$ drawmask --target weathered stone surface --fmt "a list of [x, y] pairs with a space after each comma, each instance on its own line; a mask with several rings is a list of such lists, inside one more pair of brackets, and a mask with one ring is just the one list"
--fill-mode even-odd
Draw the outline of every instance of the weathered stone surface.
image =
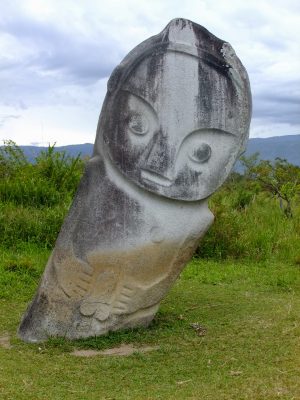
[[88, 163], [73, 204], [60, 232], [55, 248], [49, 260], [36, 295], [21, 323], [19, 334], [22, 339], [32, 342], [43, 340], [50, 336], [64, 336], [71, 339], [98, 335], [123, 328], [149, 325], [160, 303], [192, 255], [199, 241], [214, 220], [207, 206], [207, 199], [225, 180], [247, 140], [251, 110], [251, 95], [246, 71], [229, 44], [217, 38], [199, 25], [185, 19], [175, 19], [158, 35], [150, 38], [131, 51], [112, 74], [108, 83], [108, 90], [99, 120], [93, 156]]

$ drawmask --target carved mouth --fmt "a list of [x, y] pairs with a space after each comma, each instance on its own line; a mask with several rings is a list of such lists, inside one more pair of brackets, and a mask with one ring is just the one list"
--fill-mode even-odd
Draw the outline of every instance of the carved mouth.
[[144, 181], [153, 183], [160, 186], [168, 187], [172, 185], [173, 181], [168, 178], [165, 177], [157, 174], [157, 173], [150, 171], [146, 170], [142, 170], [141, 172], [141, 176]]

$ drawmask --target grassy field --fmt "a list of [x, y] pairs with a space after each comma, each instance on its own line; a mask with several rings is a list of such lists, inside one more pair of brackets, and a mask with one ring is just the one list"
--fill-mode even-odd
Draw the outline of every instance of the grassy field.
[[[273, 399], [300, 400], [300, 216], [299, 199], [295, 198], [293, 205], [294, 218], [287, 218], [279, 207], [278, 200], [246, 181], [241, 180], [228, 184], [213, 197], [210, 205], [216, 217], [215, 223], [204, 239], [196, 254], [163, 302], [153, 323], [149, 328], [116, 333], [103, 337], [71, 342], [63, 339], [52, 339], [42, 344], [26, 344], [17, 339], [16, 332], [20, 319], [35, 291], [82, 172], [83, 163], [52, 152], [52, 148], [42, 155], [34, 165], [27, 163], [17, 147], [10, 143], [0, 159], [0, 400], [36, 400], [145, 399], [266, 400]], [[98, 354], [105, 349], [115, 349], [124, 344], [135, 346], [133, 354], [124, 356]], [[74, 350], [97, 350], [93, 357], [80, 357], [73, 354]], [[148, 353], [142, 352], [145, 346], [153, 348]]]
[[[300, 399], [300, 281], [299, 266], [280, 263], [221, 262], [193, 260], [186, 269], [164, 302], [151, 328], [112, 334], [105, 337], [71, 342], [56, 338], [44, 344], [31, 345], [23, 343], [16, 338], [16, 331], [20, 318], [35, 290], [49, 251], [25, 247], [17, 253], [2, 252], [0, 265], [0, 336], [2, 340], [0, 347], [0, 398], [5, 400], [24, 399], [226, 399]], [[74, 349], [99, 349], [113, 348], [125, 343], [140, 346], [159, 346], [149, 353], [136, 352], [129, 356], [96, 356], [87, 358], [77, 357], [71, 354]]]

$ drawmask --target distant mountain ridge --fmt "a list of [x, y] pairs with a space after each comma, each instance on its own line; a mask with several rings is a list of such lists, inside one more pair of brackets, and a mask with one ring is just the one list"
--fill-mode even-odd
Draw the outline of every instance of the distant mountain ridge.
[[265, 138], [251, 138], [248, 143], [245, 156], [248, 156], [259, 151], [260, 159], [269, 160], [273, 160], [277, 157], [284, 159], [293, 164], [300, 166], [300, 135], [287, 135], [285, 136], [281, 136]]
[[[93, 144], [89, 143], [83, 143], [85, 144], [80, 144], [61, 146], [55, 146], [54, 151], [57, 152], [66, 152], [66, 154], [73, 157], [77, 157], [80, 154], [82, 158], [91, 156], [93, 151]], [[48, 147], [36, 146], [19, 146], [23, 151], [27, 159], [31, 162], [33, 162], [38, 155], [39, 155], [41, 151], [44, 151], [48, 149]]]
[[[282, 158], [293, 164], [300, 166], [300, 134], [295, 135], [280, 136], [265, 138], [251, 138], [248, 143], [245, 155], [248, 156], [259, 151], [260, 159], [273, 160], [277, 157]], [[64, 151], [68, 154], [75, 157], [80, 153], [82, 157], [92, 156], [93, 144], [86, 143], [84, 144], [69, 145], [54, 148], [57, 151]], [[20, 146], [26, 156], [30, 161], [34, 161], [35, 157], [43, 150], [47, 149], [47, 147], [29, 146]]]

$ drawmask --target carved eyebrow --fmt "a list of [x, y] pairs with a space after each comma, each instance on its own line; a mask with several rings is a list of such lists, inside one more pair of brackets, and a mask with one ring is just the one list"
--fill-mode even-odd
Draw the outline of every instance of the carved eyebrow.
[[200, 129], [196, 129], [189, 133], [185, 138], [186, 139], [191, 136], [193, 135], [197, 135], [197, 133], [201, 134], [202, 133], [210, 133], [214, 135], [215, 134], [229, 135], [231, 136], [238, 137], [239, 135], [240, 134], [231, 131], [227, 131], [217, 128], [198, 128]]
[[200, 129], [196, 129], [187, 134], [183, 139], [180, 146], [180, 150], [184, 144], [185, 143], [186, 143], [197, 138], [197, 136], [200, 137], [204, 134], [208, 134], [212, 136], [215, 136], [216, 134], [220, 134], [224, 137], [232, 137], [236, 138], [239, 136], [235, 133], [231, 132], [222, 130], [223, 129], [215, 128], [202, 128]]
[[126, 89], [122, 89], [122, 91], [126, 92], [135, 97], [144, 104], [144, 105], [149, 107], [156, 118], [158, 118], [157, 113], [152, 104], [149, 103], [144, 97], [139, 94], [134, 93], [131, 91]]

